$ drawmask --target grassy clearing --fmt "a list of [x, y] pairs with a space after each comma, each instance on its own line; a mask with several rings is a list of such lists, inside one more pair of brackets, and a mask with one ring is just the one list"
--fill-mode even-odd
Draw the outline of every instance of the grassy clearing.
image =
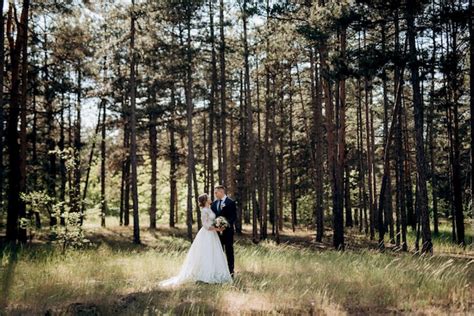
[[[447, 255], [426, 257], [391, 252], [381, 253], [374, 250], [351, 250], [344, 252], [317, 249], [326, 246], [305, 247], [297, 243], [276, 244], [271, 241], [266, 241], [254, 246], [247, 238], [239, 238], [236, 242], [236, 279], [233, 285], [187, 284], [177, 290], [160, 290], [157, 286], [158, 281], [176, 274], [190, 244], [182, 236], [184, 229], [171, 231], [162, 227], [156, 232], [142, 231], [144, 245], [134, 246], [130, 244], [131, 228], [117, 227], [103, 229], [91, 226], [87, 229], [96, 246], [83, 250], [69, 251], [65, 254], [46, 244], [32, 245], [14, 252], [4, 248], [1, 259], [1, 290], [0, 303], [5, 313], [83, 312], [93, 314], [97, 312], [109, 314], [179, 313], [190, 314], [225, 313], [318, 313], [337, 314], [375, 312], [381, 313], [394, 312], [468, 313], [472, 311], [472, 286], [474, 260]], [[300, 232], [294, 235], [304, 235], [309, 233]]]

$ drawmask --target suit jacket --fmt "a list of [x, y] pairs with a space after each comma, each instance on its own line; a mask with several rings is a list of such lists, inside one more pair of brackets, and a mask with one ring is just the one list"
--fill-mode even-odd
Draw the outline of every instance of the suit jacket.
[[225, 207], [220, 207], [222, 208], [220, 212], [218, 210], [218, 206], [219, 200], [215, 200], [212, 204], [211, 206], [211, 210], [216, 214], [216, 218], [218, 216], [222, 216], [226, 218], [229, 223], [229, 227], [225, 230], [231, 229], [230, 230], [234, 231], [234, 226], [236, 219], [236, 203], [231, 198], [227, 197], [226, 198], [224, 202]]

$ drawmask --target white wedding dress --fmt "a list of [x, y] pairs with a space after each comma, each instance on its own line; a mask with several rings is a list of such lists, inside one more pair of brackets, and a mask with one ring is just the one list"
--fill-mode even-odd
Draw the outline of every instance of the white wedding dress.
[[230, 274], [226, 258], [217, 232], [208, 230], [212, 225], [216, 215], [210, 208], [203, 208], [201, 211], [202, 226], [195, 238], [187, 254], [183, 264], [178, 274], [171, 278], [160, 282], [158, 286], [165, 287], [176, 286], [189, 281], [200, 281], [208, 283], [219, 283], [232, 282], [232, 278]]

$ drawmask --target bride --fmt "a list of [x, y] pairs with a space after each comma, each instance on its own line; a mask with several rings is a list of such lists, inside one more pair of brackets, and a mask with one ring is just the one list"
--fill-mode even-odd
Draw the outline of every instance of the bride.
[[216, 216], [214, 212], [210, 209], [211, 200], [207, 194], [203, 194], [198, 197], [199, 206], [201, 207], [201, 217], [203, 226], [197, 234], [188, 252], [178, 275], [166, 280], [161, 281], [158, 285], [163, 287], [176, 286], [188, 281], [200, 281], [208, 283], [219, 283], [232, 282], [232, 280], [225, 255], [217, 232], [221, 230], [213, 226], [213, 222]]

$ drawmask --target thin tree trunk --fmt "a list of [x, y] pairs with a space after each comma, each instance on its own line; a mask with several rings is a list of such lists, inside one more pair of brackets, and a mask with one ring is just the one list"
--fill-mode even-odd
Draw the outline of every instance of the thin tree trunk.
[[[102, 112], [101, 137], [101, 193], [101, 226], [105, 227], [106, 223], [105, 219], [107, 212], [106, 187], [106, 101], [104, 98], [101, 103], [102, 107], [101, 108]], [[106, 56], [104, 58], [103, 70], [104, 72], [104, 81], [107, 74], [106, 61], [107, 63]]]
[[347, 227], [353, 227], [352, 205], [351, 200], [350, 176], [349, 164], [346, 164], [345, 167], [344, 189], [344, 196], [345, 216], [345, 220], [346, 218], [345, 225]]
[[[357, 113], [358, 137], [359, 143], [359, 197], [360, 217], [360, 231], [364, 227], [366, 235], [368, 233], [368, 229], [367, 202], [367, 198], [365, 182], [365, 171], [364, 146], [363, 128], [362, 113], [362, 92], [361, 81], [358, 77], [357, 82], [357, 98], [358, 102]], [[358, 47], [360, 51], [361, 45], [361, 38], [359, 33], [358, 40]]]
[[130, 45], [131, 63], [130, 70], [131, 68], [130, 81], [130, 96], [131, 100], [130, 113], [130, 155], [131, 177], [131, 186], [133, 206], [133, 242], [136, 244], [140, 244], [139, 214], [138, 203], [138, 187], [137, 162], [136, 123], [137, 125], [136, 112], [136, 81], [135, 77], [136, 67], [135, 38], [135, 23], [136, 19], [135, 6], [135, 1], [132, 0], [131, 23], [131, 40]]
[[368, 85], [368, 80], [366, 77], [364, 81], [365, 89], [365, 119], [366, 135], [367, 153], [367, 157], [368, 183], [368, 202], [369, 206], [370, 226], [370, 239], [373, 240], [375, 235], [375, 212], [373, 202], [372, 167], [372, 159], [371, 136], [370, 122], [369, 109], [369, 101], [368, 94], [369, 96]]
[[[66, 165], [65, 159], [61, 156], [59, 164], [60, 168], [61, 185], [60, 188], [60, 201], [65, 201], [66, 195], [67, 174]], [[64, 91], [61, 96], [61, 103], [60, 126], [60, 133], [59, 148], [61, 152], [65, 150], [65, 136], [64, 132], [65, 124], [64, 112], [65, 106], [64, 95]], [[60, 216], [60, 224], [64, 226], [65, 224], [65, 220], [63, 216]], [[63, 215], [65, 210], [64, 206], [62, 204], [60, 214]]]
[[270, 185], [272, 189], [271, 196], [272, 194], [272, 231], [274, 234], [276, 243], [279, 244], [280, 242], [279, 218], [278, 205], [279, 197], [278, 199], [277, 176], [277, 156], [276, 152], [277, 142], [276, 114], [275, 89], [275, 77], [273, 83], [273, 95], [272, 100], [270, 104], [271, 108], [271, 116], [272, 118], [270, 123], [271, 125], [271, 152], [270, 157], [271, 163], [270, 176], [271, 180]]
[[279, 145], [278, 162], [278, 168], [277, 166], [278, 174], [278, 188], [279, 192], [278, 197], [278, 211], [279, 213], [278, 220], [279, 232], [283, 231], [283, 196], [285, 191], [284, 182], [284, 155], [285, 147], [283, 131], [286, 126], [285, 116], [283, 107], [284, 101], [283, 81], [280, 90], [280, 95], [278, 99], [280, 107], [280, 122], [278, 130]]
[[242, 71], [240, 69], [239, 74], [239, 81], [240, 85], [239, 94], [239, 126], [240, 130], [238, 139], [239, 141], [239, 148], [240, 146], [238, 161], [239, 159], [239, 168], [237, 171], [237, 190], [236, 194], [237, 206], [237, 210], [236, 231], [240, 234], [242, 230], [242, 226], [246, 216], [247, 210], [247, 205], [246, 203], [247, 199], [245, 177], [245, 168], [247, 151], [248, 147], [246, 144], [247, 137], [246, 135], [245, 112], [244, 87]]
[[[385, 220], [384, 227], [385, 231], [389, 230], [390, 242], [395, 244], [395, 239], [393, 218], [392, 197], [392, 186], [390, 160], [390, 155], [387, 156], [388, 161], [386, 165], [384, 163], [384, 168], [388, 169], [383, 171], [387, 175], [386, 186], [384, 201], [384, 205], [383, 205]], [[388, 134], [388, 107], [387, 76], [384, 67], [382, 75], [383, 94], [384, 114], [383, 132], [384, 138], [384, 144], [388, 143], [387, 142]], [[385, 23], [382, 27], [382, 52], [384, 56], [386, 53], [386, 28]], [[379, 204], [379, 212], [382, 208]]]
[[[437, 46], [436, 40], [435, 25], [433, 25], [432, 36], [432, 43], [431, 72], [430, 99], [430, 105], [427, 122], [428, 136], [429, 148], [430, 164], [431, 190], [433, 209], [433, 220], [434, 224], [433, 231], [435, 235], [439, 234], [438, 204], [437, 191], [436, 171], [435, 158], [435, 147], [434, 140], [435, 136], [434, 129], [434, 108], [435, 106], [434, 102], [435, 90], [435, 73], [436, 51]], [[434, 0], [432, 3], [434, 7]]]
[[[263, 148], [262, 135], [262, 121], [261, 117], [262, 111], [260, 99], [260, 91], [259, 68], [259, 61], [256, 57], [256, 94], [257, 116], [257, 132], [256, 147], [258, 151], [256, 158], [256, 162], [257, 166], [263, 166], [264, 162], [263, 159], [265, 148]], [[257, 220], [259, 224], [260, 232], [259, 240], [261, 239], [263, 227], [263, 217], [262, 211], [263, 207], [263, 203], [266, 203], [266, 199], [264, 197], [265, 185], [265, 174], [262, 168], [257, 168], [257, 183], [256, 185], [258, 193], [258, 201], [259, 201], [257, 213]]]
[[[130, 143], [130, 130], [129, 109], [124, 109], [124, 149], [126, 153], [126, 156], [123, 162], [122, 178], [124, 189], [124, 193], [122, 204], [123, 202], [123, 222], [124, 226], [129, 226], [130, 218], [130, 157], [129, 153]], [[126, 108], [125, 104], [123, 108]]]
[[[397, 211], [399, 215], [397, 219], [399, 218], [401, 229], [401, 246], [403, 251], [408, 251], [407, 238], [407, 216], [406, 211], [405, 190], [404, 165], [403, 161], [405, 156], [403, 144], [404, 140], [403, 133], [403, 120], [402, 109], [400, 109], [397, 114], [396, 146], [396, 161], [398, 174], [397, 193]], [[397, 76], [397, 80], [401, 81]], [[402, 91], [400, 95], [404, 95]], [[401, 102], [400, 97], [398, 102]], [[400, 103], [398, 106], [401, 107]], [[399, 238], [397, 236], [397, 241]]]
[[213, 137], [214, 133], [214, 121], [216, 120], [215, 109], [217, 89], [217, 74], [216, 55], [215, 44], [214, 25], [214, 21], [213, 0], [209, 0], [210, 37], [211, 45], [211, 89], [209, 99], [210, 99], [209, 108], [209, 124], [207, 144], [208, 147], [207, 152], [207, 167], [208, 177], [207, 186], [205, 192], [210, 193], [214, 187], [215, 183], [214, 177], [213, 156], [213, 146], [214, 141]]
[[310, 58], [311, 84], [312, 94], [311, 92], [313, 122], [312, 131], [314, 142], [312, 150], [314, 150], [315, 190], [315, 215], [316, 237], [316, 242], [321, 242], [324, 234], [324, 219], [323, 196], [324, 192], [323, 185], [323, 158], [324, 154], [323, 149], [322, 120], [322, 109], [321, 86], [320, 75], [318, 69], [320, 69], [316, 66], [315, 53], [311, 47], [310, 49]]
[[[346, 95], [346, 84], [344, 77], [339, 80], [337, 87], [338, 89], [338, 99], [336, 103], [336, 132], [337, 138], [336, 143], [337, 147], [336, 151], [337, 155], [336, 162], [336, 199], [334, 211], [334, 237], [333, 235], [335, 249], [344, 249], [344, 199], [344, 172], [346, 168], [346, 160], [345, 156], [346, 152], [345, 145]], [[344, 28], [338, 32], [341, 58], [345, 59], [346, 43], [346, 29]]]
[[426, 182], [426, 165], [424, 149], [423, 130], [423, 107], [420, 90], [419, 68], [417, 58], [415, 19], [416, 9], [416, 3], [409, 1], [407, 4], [407, 36], [409, 41], [411, 61], [410, 60], [411, 77], [411, 81], [413, 88], [413, 106], [415, 126], [416, 156], [418, 179], [418, 186], [419, 192], [417, 200], [419, 197], [420, 217], [422, 229], [422, 253], [431, 253], [433, 247], [431, 239], [431, 233], [429, 219], [428, 202], [428, 198]]
[[[270, 115], [271, 117], [270, 108], [270, 75], [267, 64], [265, 67], [265, 106], [264, 129], [263, 154], [262, 178], [263, 178], [262, 188], [263, 188], [261, 204], [262, 206], [262, 216], [261, 239], [263, 240], [267, 238], [268, 220], [268, 209], [269, 205], [268, 200], [268, 185], [271, 180], [269, 177], [269, 170], [270, 166], [269, 164], [270, 156], [269, 149], [270, 144], [269, 140], [271, 128], [270, 127]], [[268, 50], [268, 39], [266, 47]]]
[[247, 0], [244, 0], [242, 9], [243, 11], [243, 34], [245, 81], [245, 96], [247, 132], [247, 143], [248, 149], [246, 150], [247, 154], [246, 169], [247, 189], [250, 196], [250, 200], [252, 207], [252, 231], [253, 241], [257, 242], [259, 238], [257, 224], [257, 210], [258, 208], [255, 184], [256, 180], [255, 163], [256, 159], [255, 144], [256, 144], [253, 129], [253, 114], [251, 93], [250, 78], [249, 51], [247, 33], [247, 22], [248, 18], [247, 5]]
[[[448, 194], [450, 205], [451, 212], [452, 230], [452, 241], [455, 242], [457, 241], [456, 227], [456, 223], [455, 218], [456, 218], [454, 201], [453, 194], [453, 165], [454, 156], [453, 151], [452, 123], [452, 115], [451, 110], [448, 106], [446, 109], [447, 127], [448, 136], [449, 154], [448, 153], [449, 161], [448, 167], [449, 179], [449, 194]], [[446, 215], [449, 216], [449, 210]]]
[[[452, 164], [453, 162], [452, 171], [453, 191], [455, 213], [455, 217], [457, 237], [457, 243], [465, 247], [465, 238], [464, 219], [462, 197], [462, 190], [463, 192], [461, 176], [460, 151], [459, 128], [459, 93], [455, 84], [458, 75], [455, 71], [450, 78], [448, 76], [448, 90], [447, 92], [452, 105], [452, 141], [453, 157]], [[457, 39], [457, 25], [455, 21], [452, 21], [452, 39], [451, 43], [452, 47], [452, 52], [451, 56], [453, 64], [457, 65], [459, 61]]]
[[[3, 94], [4, 81], [5, 61], [4, 50], [5, 34], [3, 8], [2, 13], [0, 16], [0, 53], [0, 108], [0, 209], [3, 209], [4, 201], [3, 195], [4, 191], [4, 167], [3, 163], [4, 141], [4, 92]], [[0, 8], [4, 7], [4, 1], [0, 0]]]
[[294, 118], [293, 89], [291, 72], [292, 68], [290, 64], [288, 75], [289, 77], [289, 123], [289, 144], [288, 142], [289, 157], [290, 181], [290, 194], [291, 216], [292, 229], [294, 233], [297, 225], [298, 225], [297, 210], [296, 185], [295, 175], [294, 150], [294, 139], [293, 141], [294, 133]]
[[149, 229], [156, 229], [157, 198], [157, 165], [158, 151], [157, 140], [156, 113], [153, 113], [153, 108], [150, 115], [149, 136], [150, 147], [149, 151], [151, 167], [151, 176], [150, 180], [151, 192], [151, 197], [149, 213], [150, 218]]
[[[47, 137], [46, 142], [48, 150], [47, 159], [45, 166], [48, 174], [47, 179], [47, 192], [50, 197], [56, 197], [56, 153], [52, 153], [55, 149], [56, 146], [54, 136], [54, 123], [53, 94], [49, 85], [50, 77], [49, 73], [48, 48], [48, 41], [47, 32], [44, 32], [44, 39], [43, 47], [44, 51], [44, 62], [43, 66], [44, 72], [44, 99], [46, 103], [46, 107]], [[50, 213], [50, 226], [53, 226], [57, 224], [57, 218]]]
[[[21, 20], [23, 30], [22, 35], [23, 36], [21, 48], [22, 53], [21, 72], [21, 98], [20, 127], [20, 192], [26, 192], [26, 180], [27, 148], [27, 105], [28, 83], [28, 52], [27, 48], [28, 42], [28, 11], [29, 3], [24, 2], [23, 5], [28, 7], [21, 9], [25, 12], [25, 17]], [[27, 242], [27, 230], [20, 226], [19, 233], [19, 241], [23, 242]], [[22, 202], [19, 211], [19, 219], [29, 217], [26, 213], [26, 207], [24, 202]], [[53, 178], [55, 181], [55, 170], [54, 168]]]
[[[74, 172], [73, 170], [74, 178], [74, 192], [73, 197], [74, 197], [72, 210], [75, 212], [82, 212], [81, 191], [80, 185], [81, 179], [81, 146], [82, 148], [81, 139], [81, 113], [82, 81], [82, 76], [81, 67], [80, 63], [77, 67], [77, 85], [78, 83], [77, 90], [76, 115], [74, 134]], [[81, 224], [83, 219], [83, 214], [80, 214]]]
[[[170, 197], [169, 226], [174, 228], [178, 218], [177, 209], [177, 172], [178, 158], [175, 140], [175, 128], [173, 120], [171, 120], [169, 126], [169, 136], [170, 140], [169, 142], [170, 146], [169, 148], [170, 170]], [[176, 106], [175, 97], [175, 87], [173, 83], [171, 90], [171, 101], [172, 115]]]
[[226, 118], [227, 115], [226, 110], [226, 86], [225, 49], [226, 45], [225, 43], [224, 22], [224, 0], [220, 0], [219, 15], [220, 41], [219, 51], [220, 65], [220, 93], [221, 115], [221, 125], [222, 157], [221, 177], [220, 182], [225, 185], [229, 185], [227, 177], [227, 141]]
[[187, 136], [188, 140], [187, 147], [188, 150], [187, 155], [187, 224], [187, 236], [191, 241], [193, 238], [192, 232], [193, 200], [192, 198], [193, 194], [193, 175], [194, 165], [193, 130], [193, 120], [192, 85], [192, 68], [191, 35], [191, 19], [190, 4], [188, 4], [186, 8], [187, 19], [186, 24], [187, 33], [186, 46], [186, 60], [185, 89], [186, 108], [187, 130]]
[[469, 36], [470, 58], [470, 114], [470, 127], [471, 125], [470, 134], [471, 137], [470, 144], [471, 151], [470, 149], [471, 181], [471, 214], [474, 214], [474, 171], [472, 166], [474, 165], [474, 127], [474, 114], [474, 76], [474, 9], [473, 0], [469, 0], [469, 30], [470, 34]]
[[358, 163], [358, 196], [359, 218], [359, 231], [362, 232], [363, 228], [363, 208], [364, 202], [363, 187], [363, 183], [364, 177], [362, 172], [363, 170], [363, 147], [362, 143], [363, 139], [362, 135], [361, 113], [361, 98], [360, 79], [357, 79], [357, 97], [356, 95], [358, 105], [356, 114], [357, 118], [357, 141]]
[[97, 123], [94, 134], [93, 135], [93, 140], [91, 148], [87, 165], [85, 181], [84, 182], [84, 186], [82, 198], [83, 203], [81, 205], [81, 213], [84, 214], [86, 205], [85, 206], [86, 197], [87, 197], [89, 181], [90, 177], [90, 173], [93, 161], [95, 148], [96, 144], [97, 135], [98, 135], [101, 125], [102, 111], [102, 103], [105, 101], [101, 101], [98, 108], [99, 110], [97, 121]]

